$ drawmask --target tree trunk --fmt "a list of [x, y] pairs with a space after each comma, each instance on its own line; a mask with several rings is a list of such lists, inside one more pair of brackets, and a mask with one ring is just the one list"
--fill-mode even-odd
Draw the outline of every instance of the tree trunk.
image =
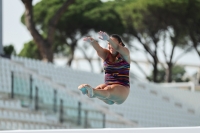
[[189, 31], [189, 32], [191, 40], [193, 44], [193, 46], [195, 50], [199, 56], [200, 59], [200, 50], [199, 52], [197, 48], [198, 44], [197, 38], [196, 40], [193, 30], [195, 29]]
[[73, 59], [74, 59], [74, 53], [76, 45], [76, 42], [71, 44], [73, 45], [69, 48], [71, 48], [71, 54], [67, 63], [67, 65], [71, 67]]
[[91, 70], [91, 72], [94, 72], [94, 69], [92, 63], [92, 58], [89, 58], [86, 53], [85, 50], [79, 47], [78, 47], [82, 52], [84, 56], [84, 57], [88, 62], [90, 66]]
[[158, 70], [157, 65], [158, 67], [157, 63], [158, 64], [157, 60], [154, 59], [153, 69], [154, 67], [153, 72], [153, 80], [156, 84], [158, 81], [157, 77], [158, 73]]
[[151, 38], [153, 39], [153, 42], [155, 46], [154, 55], [153, 53], [154, 67], [154, 82], [157, 83], [158, 81], [157, 77], [158, 79], [158, 62], [159, 62], [157, 54], [157, 50], [158, 46], [157, 47], [158, 39], [157, 40], [155, 36], [153, 36], [153, 33]]
[[[53, 49], [52, 48], [53, 42], [51, 43], [50, 44], [47, 40], [46, 45], [44, 45], [44, 49], [45, 53], [44, 52], [43, 60], [47, 62], [53, 62]], [[45, 57], [45, 58], [44, 59], [44, 57]]]
[[39, 50], [43, 60], [50, 62], [53, 62], [53, 51], [52, 47], [54, 40], [55, 27], [58, 21], [61, 17], [64, 12], [70, 4], [74, 2], [74, 0], [67, 0], [61, 7], [57, 12], [55, 12], [54, 16], [51, 18], [49, 22], [48, 33], [47, 39], [44, 39], [39, 33], [35, 27], [34, 20], [32, 2], [32, 0], [22, 0], [22, 1], [25, 6], [25, 23], [27, 28], [30, 32], [33, 38], [33, 39], [37, 45], [37, 46]]
[[198, 51], [197, 46], [194, 46], [195, 51], [196, 51], [199, 56], [200, 59], [200, 51]]
[[157, 69], [157, 65], [153, 65], [154, 69], [153, 70], [153, 80], [156, 84], [158, 82], [157, 79], [157, 73], [158, 73]]
[[[33, 19], [32, 1], [33, 0], [22, 0], [23, 4], [24, 2], [25, 8], [25, 23], [27, 27], [27, 28], [30, 32], [35, 42], [36, 43], [39, 50], [43, 59], [44, 60], [52, 62], [52, 54], [51, 56], [52, 52], [48, 50], [52, 49], [51, 48], [51, 46], [47, 46], [51, 44], [47, 44], [47, 43], [39, 33], [36, 29], [35, 26]], [[46, 49], [47, 48], [49, 49]]]
[[170, 62], [167, 63], [168, 67], [166, 70], [166, 72], [165, 75], [166, 73], [165, 81], [169, 83], [172, 82], [172, 72], [173, 64]]

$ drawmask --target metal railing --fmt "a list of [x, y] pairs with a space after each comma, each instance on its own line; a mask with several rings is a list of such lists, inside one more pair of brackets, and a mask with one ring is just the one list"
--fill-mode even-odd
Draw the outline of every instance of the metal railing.
[[[82, 109], [82, 104], [81, 102], [77, 100], [77, 107], [75, 104], [74, 107], [66, 106], [65, 107], [64, 103], [69, 101], [64, 101], [63, 99], [59, 98], [58, 93], [59, 90], [55, 89], [54, 89], [53, 93], [53, 97], [51, 98], [52, 104], [45, 104], [43, 100], [44, 97], [40, 96], [40, 92], [43, 88], [42, 89], [39, 85], [34, 88], [33, 87], [34, 78], [30, 75], [24, 74], [19, 74], [19, 72], [11, 72], [11, 91], [10, 98], [14, 99], [15, 98], [20, 99], [22, 107], [27, 107], [36, 111], [43, 111], [47, 113], [45, 114], [50, 114], [56, 117], [58, 121], [58, 122], [62, 123], [66, 122], [70, 122], [78, 126], [80, 126], [86, 128], [92, 128], [91, 125], [92, 120], [96, 120], [100, 123], [102, 123], [103, 124], [99, 124], [99, 128], [105, 128], [106, 124], [105, 114], [99, 111], [95, 110], [86, 109]], [[17, 85], [16, 87], [17, 82], [14, 81], [18, 79], [19, 78], [21, 82], [29, 82], [26, 85], [27, 92], [25, 93], [26, 92], [21, 93], [19, 90], [17, 93]], [[102, 119], [88, 118], [88, 115], [93, 112], [102, 115]], [[77, 112], [72, 115], [68, 112]], [[57, 104], [59, 100], [60, 100], [59, 105], [57, 105]], [[21, 87], [22, 88], [25, 86]], [[34, 91], [35, 93], [32, 92]]]
[[159, 85], [161, 85], [163, 87], [171, 87], [182, 88], [189, 87], [192, 92], [195, 91], [195, 84], [192, 82], [183, 82], [179, 83], [175, 82], [177, 83], [159, 83]]

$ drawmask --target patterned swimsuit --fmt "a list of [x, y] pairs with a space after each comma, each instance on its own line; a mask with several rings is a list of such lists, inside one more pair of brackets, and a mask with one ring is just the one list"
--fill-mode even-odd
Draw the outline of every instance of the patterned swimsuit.
[[110, 54], [109, 52], [108, 56], [104, 62], [105, 78], [105, 84], [110, 85], [115, 84], [119, 84], [125, 86], [130, 87], [129, 80], [129, 76], [130, 64], [126, 61], [120, 57], [120, 55], [117, 56], [118, 58], [116, 62], [109, 62], [109, 58]]

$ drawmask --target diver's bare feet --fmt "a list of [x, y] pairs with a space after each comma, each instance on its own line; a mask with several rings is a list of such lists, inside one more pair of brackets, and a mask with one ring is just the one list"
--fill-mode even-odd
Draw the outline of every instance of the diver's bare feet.
[[88, 84], [83, 84], [79, 86], [78, 85], [78, 89], [83, 93], [81, 94], [85, 94], [83, 95], [87, 94], [87, 89], [84, 87]]
[[87, 94], [88, 97], [93, 98], [94, 96], [93, 97], [94, 93], [93, 95], [93, 89], [90, 85], [86, 84], [83, 84], [81, 85], [77, 88], [81, 91], [82, 91], [83, 94]]

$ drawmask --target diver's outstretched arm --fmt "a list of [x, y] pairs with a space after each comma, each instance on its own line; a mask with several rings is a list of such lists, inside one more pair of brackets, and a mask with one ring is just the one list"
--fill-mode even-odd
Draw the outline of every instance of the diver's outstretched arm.
[[91, 37], [85, 37], [83, 40], [88, 42], [92, 44], [93, 47], [96, 51], [99, 57], [103, 59], [104, 60], [105, 60], [109, 51], [108, 50], [103, 48], [99, 45], [97, 41], [96, 41]]

